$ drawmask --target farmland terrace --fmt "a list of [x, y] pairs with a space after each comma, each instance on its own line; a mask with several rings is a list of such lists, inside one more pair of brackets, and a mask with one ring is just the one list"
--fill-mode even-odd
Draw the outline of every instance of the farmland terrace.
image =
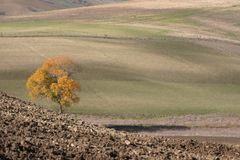
[[1, 3], [0, 8], [0, 16], [5, 16], [22, 15], [32, 13], [41, 12], [45, 11], [62, 9], [69, 8], [73, 8], [86, 6], [90, 6], [102, 4], [117, 2], [121, 2], [121, 0], [1, 0], [0, 3]]
[[[25, 87], [26, 80], [32, 73], [46, 58], [59, 55], [64, 55], [74, 59], [79, 68], [79, 72], [75, 73], [74, 78], [81, 84], [80, 103], [70, 108], [65, 108], [65, 112], [91, 115], [106, 116], [117, 118], [135, 118], [139, 119], [158, 118], [169, 116], [209, 114], [218, 114], [240, 116], [240, 110], [240, 29], [239, 24], [240, 2], [236, 0], [201, 0], [197, 1], [189, 0], [131, 0], [122, 2], [75, 8], [29, 13], [22, 15], [9, 15], [1, 16], [0, 31], [0, 89], [23, 99], [29, 100]], [[47, 108], [55, 110], [57, 106], [52, 103], [44, 101], [36, 101]]]

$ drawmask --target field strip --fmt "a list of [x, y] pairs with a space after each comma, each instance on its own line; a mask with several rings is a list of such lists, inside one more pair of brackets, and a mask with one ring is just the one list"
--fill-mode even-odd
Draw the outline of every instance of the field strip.
[[97, 39], [124, 40], [139, 40], [145, 41], [164, 40], [174, 40], [177, 38], [182, 38], [187, 40], [191, 40], [208, 41], [219, 41], [233, 44], [240, 45], [240, 41], [238, 40], [234, 40], [225, 38], [209, 36], [195, 35], [182, 35], [176, 36], [172, 35], [168, 36], [162, 36], [157, 38], [143, 37], [145, 38], [135, 37], [125, 37], [107, 36], [101, 36], [93, 35], [95, 36], [87, 35], [4, 35], [0, 33], [0, 38], [60, 38], [58, 37], [67, 38], [80, 38]]
[[104, 96], [101, 92], [97, 91], [95, 91], [97, 90], [93, 88], [95, 87], [90, 87], [88, 84], [87, 88], [91, 91], [92, 91], [93, 94], [99, 99], [103, 102], [103, 104], [109, 107], [113, 107], [113, 106], [110, 101], [109, 102], [105, 96], [104, 98]]
[[61, 37], [66, 38], [76, 37], [77, 38], [84, 38], [101, 39], [108, 39], [125, 40], [149, 40], [153, 38], [147, 38], [131, 37], [122, 37], [106, 36], [97, 36], [93, 35], [95, 36], [87, 35], [59, 35], [61, 34], [57, 35], [58, 34], [54, 35], [5, 35], [0, 33], [0, 38], [52, 38], [50, 37], [56, 38], [60, 37], [61, 39]]
[[28, 49], [32, 51], [31, 52], [34, 56], [35, 54], [39, 55], [39, 56], [44, 58], [45, 59], [49, 58], [45, 55], [38, 52], [37, 53], [37, 49], [36, 49], [32, 46], [25, 43], [21, 43], [27, 48], [30, 48]]

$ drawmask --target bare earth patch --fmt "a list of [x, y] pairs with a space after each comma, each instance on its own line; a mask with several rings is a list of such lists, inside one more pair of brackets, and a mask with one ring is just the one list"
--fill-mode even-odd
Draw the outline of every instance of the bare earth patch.
[[79, 119], [75, 115], [62, 114], [58, 114], [41, 108], [33, 103], [27, 102], [0, 92], [0, 159], [8, 160], [9, 159], [195, 159], [237, 159], [240, 154], [240, 150], [239, 146], [213, 143], [201, 142], [190, 139], [186, 140], [177, 138], [169, 138], [157, 137], [135, 134], [130, 134], [125, 132], [121, 132], [106, 128], [91, 124]]
[[95, 124], [102, 125], [121, 131], [125, 131], [133, 133], [138, 133], [148, 135], [172, 137], [184, 138], [188, 139], [191, 138], [203, 141], [208, 141], [228, 143], [235, 144], [240, 144], [240, 116], [229, 116], [213, 114], [211, 115], [190, 115], [174, 117], [168, 117], [156, 119], [146, 119], [142, 120], [128, 119], [116, 119], [91, 116], [81, 116], [81, 119]]

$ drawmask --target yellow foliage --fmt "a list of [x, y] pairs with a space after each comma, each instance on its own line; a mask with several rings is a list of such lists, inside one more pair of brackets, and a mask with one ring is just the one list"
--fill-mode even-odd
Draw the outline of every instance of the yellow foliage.
[[66, 57], [62, 56], [58, 56], [56, 57], [47, 59], [45, 63], [42, 66], [42, 68], [48, 70], [48, 72], [52, 74], [57, 76], [61, 76], [68, 75], [75, 67], [75, 66], [72, 60]]
[[73, 60], [72, 62], [69, 58], [63, 57], [55, 57], [49, 59], [38, 69], [31, 75], [27, 81], [26, 85], [30, 95], [32, 98], [45, 97], [57, 103], [61, 106], [69, 106], [73, 103], [77, 103], [79, 100], [79, 98], [75, 92], [76, 91], [80, 88], [79, 84], [77, 82], [70, 78], [71, 74], [69, 74], [73, 71], [74, 65]]
[[67, 76], [63, 76], [58, 79], [57, 83], [52, 83], [50, 88], [51, 88], [54, 97], [59, 97], [57, 96], [61, 95], [61, 98], [59, 103], [64, 106], [68, 106], [73, 103], [75, 103], [79, 101], [79, 98], [74, 94], [74, 90], [78, 89], [79, 87], [78, 83], [71, 79]]

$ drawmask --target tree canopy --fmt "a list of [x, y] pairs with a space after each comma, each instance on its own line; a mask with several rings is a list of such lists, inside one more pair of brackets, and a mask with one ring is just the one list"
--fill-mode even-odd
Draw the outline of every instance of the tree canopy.
[[47, 59], [42, 65], [42, 66], [35, 71], [28, 79], [26, 85], [30, 96], [35, 99], [38, 98], [46, 98], [51, 100], [59, 105], [60, 112], [62, 113], [62, 106], [70, 106], [74, 103], [75, 103], [79, 102], [79, 98], [76, 92], [78, 89], [79, 91], [80, 86], [78, 82], [72, 79], [72, 75], [76, 67], [76, 66], [72, 60], [66, 57], [60, 56], [59, 57], [55, 57]]

